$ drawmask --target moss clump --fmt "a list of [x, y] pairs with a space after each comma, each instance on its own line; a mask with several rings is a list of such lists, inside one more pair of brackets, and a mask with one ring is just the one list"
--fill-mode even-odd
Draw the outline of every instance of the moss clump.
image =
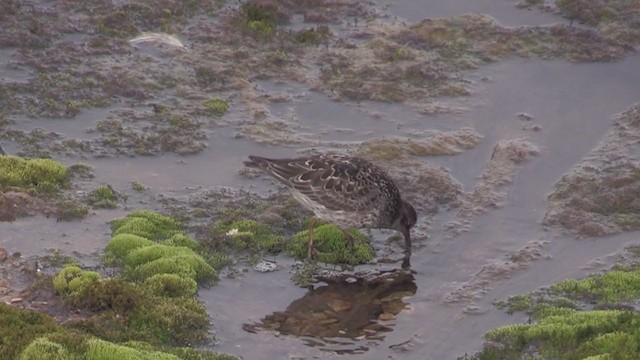
[[586, 0], [556, 0], [555, 3], [562, 15], [573, 21], [577, 20], [590, 26], [596, 28], [606, 36], [622, 43], [631, 45], [640, 43], [640, 25], [633, 14], [637, 11], [637, 5], [634, 1], [624, 0], [592, 1]]
[[169, 285], [162, 287], [162, 281], [153, 280], [156, 284], [149, 287], [144, 285], [132, 284], [120, 279], [102, 279], [69, 294], [65, 299], [69, 304], [78, 308], [93, 311], [93, 315], [80, 321], [69, 323], [73, 327], [110, 341], [119, 342], [132, 340], [145, 341], [155, 345], [167, 344], [176, 345], [184, 345], [196, 343], [208, 339], [209, 322], [206, 310], [202, 304], [195, 299], [184, 296], [170, 297], [160, 291], [155, 292], [151, 290], [163, 290], [186, 293], [186, 285], [181, 288]]
[[326, 26], [319, 26], [315, 28], [306, 29], [298, 31], [293, 34], [293, 40], [298, 43], [306, 45], [317, 45], [328, 42], [331, 37], [331, 33], [330, 29]]
[[85, 271], [75, 265], [66, 265], [53, 279], [53, 284], [55, 291], [59, 294], [68, 296], [74, 293], [80, 293], [90, 284], [100, 279], [102, 277], [97, 272], [91, 271]]
[[58, 208], [57, 217], [57, 221], [68, 221], [76, 219], [82, 219], [86, 217], [89, 213], [89, 207], [83, 204], [74, 201], [66, 200], [61, 200], [63, 201], [57, 202], [56, 207]]
[[[313, 234], [314, 238], [314, 246], [317, 251], [317, 259], [322, 262], [335, 264], [338, 263], [344, 263], [354, 265], [366, 263], [373, 259], [374, 255], [373, 251], [367, 241], [367, 236], [359, 230], [353, 229], [347, 230], [353, 240], [353, 249], [350, 244], [347, 237], [342, 229], [335, 225], [331, 224], [325, 224], [314, 228]], [[304, 230], [294, 235], [290, 245], [289, 252], [293, 255], [299, 258], [304, 258], [307, 256], [308, 230]]]
[[114, 257], [119, 260], [123, 261], [128, 254], [132, 251], [139, 248], [149, 246], [155, 244], [154, 242], [144, 237], [132, 234], [119, 234], [111, 238], [106, 247], [105, 250], [107, 254]]
[[131, 187], [134, 191], [141, 192], [147, 189], [146, 188], [143, 184], [142, 184], [138, 182], [134, 181], [132, 182], [131, 183]]
[[244, 23], [247, 29], [248, 29], [255, 35], [270, 36], [275, 33], [276, 25], [276, 20], [278, 19], [278, 15], [275, 9], [265, 4], [259, 4], [255, 2], [250, 2], [242, 5], [242, 10], [244, 17]]
[[194, 279], [187, 278], [174, 274], [157, 274], [145, 280], [144, 285], [151, 293], [157, 296], [176, 297], [189, 297], [195, 295], [197, 288], [197, 284]]
[[30, 343], [20, 354], [18, 360], [69, 360], [69, 355], [65, 348], [61, 345], [50, 341], [46, 338], [38, 338]]
[[144, 210], [134, 212], [124, 218], [113, 220], [111, 224], [113, 235], [126, 234], [134, 234], [155, 241], [165, 240], [177, 234], [181, 234], [183, 229], [182, 224], [170, 217], [152, 211]]
[[70, 294], [67, 298], [72, 305], [81, 308], [87, 309], [95, 312], [108, 311], [120, 315], [125, 315], [135, 313], [140, 306], [145, 302], [146, 296], [138, 286], [118, 279], [112, 279], [108, 278], [93, 283]]
[[633, 271], [610, 271], [604, 274], [590, 277], [581, 280], [567, 279], [551, 286], [551, 290], [573, 298], [594, 301], [598, 303], [616, 303], [622, 301], [628, 301], [640, 298], [640, 269]]
[[209, 352], [205, 353], [191, 348], [184, 347], [180, 348], [172, 349], [170, 352], [178, 356], [183, 360], [236, 360], [237, 358], [233, 356], [225, 354], [215, 353]]
[[112, 221], [112, 227], [114, 236], [106, 248], [106, 260], [114, 259], [126, 266], [124, 274], [130, 279], [136, 281], [143, 281], [155, 275], [162, 274], [173, 274], [194, 280], [199, 283], [212, 284], [217, 278], [217, 272], [206, 260], [196, 253], [197, 243], [182, 232], [182, 224], [170, 217], [149, 211], [137, 211], [124, 218]]
[[139, 331], [145, 331], [161, 342], [166, 344], [181, 345], [188, 345], [200, 343], [209, 339], [209, 318], [205, 308], [198, 300], [191, 298], [155, 298], [165, 300], [154, 303], [148, 303], [146, 307], [139, 310], [141, 311], [131, 318], [131, 326]]
[[227, 100], [220, 99], [218, 98], [213, 98], [215, 99], [211, 99], [204, 102], [203, 105], [209, 112], [217, 116], [221, 116], [225, 114], [228, 110], [229, 108], [229, 104]]
[[[191, 298], [181, 309], [184, 299], [177, 300], [158, 297], [145, 297], [144, 292], [137, 287], [124, 286], [114, 293], [118, 281], [108, 285], [112, 280], [97, 283], [106, 291], [101, 295], [101, 300], [113, 298], [117, 299], [128, 293], [142, 301], [134, 301], [136, 311], [122, 312], [122, 301], [105, 304], [104, 311], [90, 319], [80, 323], [69, 322], [63, 326], [57, 325], [49, 315], [16, 308], [0, 303], [0, 359], [37, 360], [55, 360], [84, 359], [91, 360], [114, 359], [123, 360], [132, 359], [231, 360], [233, 356], [212, 352], [180, 347], [173, 348], [162, 345], [159, 339], [164, 339], [168, 343], [178, 342], [188, 344], [199, 341], [208, 331], [208, 320], [205, 309]], [[68, 327], [79, 327], [123, 344], [114, 344], [103, 339], [97, 339]], [[133, 338], [147, 341], [129, 341]], [[154, 312], [156, 305], [160, 310]], [[182, 334], [171, 333], [178, 331]]]
[[[580, 280], [568, 279], [529, 294], [515, 296], [496, 305], [507, 309], [509, 313], [520, 311], [528, 313], [534, 323], [503, 326], [492, 331], [485, 336], [488, 342], [482, 351], [475, 355], [470, 359], [513, 359], [528, 358], [529, 354], [536, 353], [541, 358], [550, 358], [563, 360], [584, 359], [636, 359], [640, 345], [640, 313], [630, 310], [629, 302], [637, 302], [640, 297], [640, 270], [636, 265], [617, 265], [616, 269], [603, 274], [590, 276]], [[583, 311], [579, 309], [594, 309]]]
[[58, 332], [64, 330], [55, 323], [52, 318], [46, 314], [15, 308], [0, 302], [0, 359], [15, 359], [22, 350], [30, 343], [34, 340], [47, 334]]
[[[83, 270], [77, 265], [65, 266], [53, 280], [54, 287], [69, 305], [93, 312], [91, 316], [80, 321], [71, 322], [70, 326], [109, 341], [120, 342], [133, 340], [148, 342], [151, 349], [119, 348], [113, 351], [119, 359], [128, 354], [147, 357], [145, 351], [149, 351], [149, 358], [162, 358], [152, 346], [169, 345], [189, 345], [209, 339], [209, 318], [203, 305], [193, 297], [197, 290], [198, 283], [209, 284], [216, 280], [217, 274], [210, 264], [194, 251], [198, 244], [182, 232], [182, 225], [172, 218], [149, 211], [139, 211], [111, 223], [115, 234], [106, 247], [106, 258], [124, 266], [124, 271], [115, 278], [101, 278], [97, 273]], [[193, 351], [193, 358], [214, 359], [213, 353]], [[128, 233], [124, 230], [131, 230], [148, 235], [152, 239]], [[113, 344], [101, 343], [102, 347], [109, 348]], [[150, 239], [164, 242], [158, 243]]]
[[161, 258], [142, 265], [132, 270], [130, 278], [138, 280], [143, 280], [158, 274], [173, 274], [192, 279], [196, 277], [196, 271], [189, 264], [180, 262], [175, 258]]
[[183, 234], [175, 234], [170, 238], [161, 242], [161, 244], [172, 246], [182, 247], [186, 247], [194, 250], [198, 247], [198, 243], [194, 240], [187, 236]]
[[217, 272], [200, 256], [193, 254], [187, 254], [168, 257], [163, 257], [138, 266], [132, 270], [131, 278], [136, 279], [146, 279], [158, 274], [175, 274], [184, 277], [191, 278], [199, 283], [210, 284], [214, 282], [217, 278]]
[[504, 326], [489, 332], [486, 336], [487, 340], [502, 345], [487, 347], [480, 353], [475, 355], [472, 359], [512, 359], [521, 358], [529, 351], [528, 347], [533, 345], [538, 353], [544, 358], [565, 359], [582, 359], [592, 356], [608, 356], [613, 359], [636, 359], [639, 344], [638, 337], [638, 324], [640, 324], [640, 315], [635, 313], [615, 310], [581, 311], [570, 310], [561, 315], [551, 315], [541, 318], [534, 324], [521, 324]]
[[117, 207], [117, 202], [119, 197], [115, 190], [110, 186], [102, 186], [90, 192], [88, 202], [95, 208], [103, 208], [112, 209]]
[[218, 1], [188, 1], [166, 0], [158, 3], [151, 4], [141, 1], [133, 1], [113, 6], [101, 6], [99, 11], [91, 17], [98, 32], [110, 38], [120, 38], [129, 37], [142, 32], [153, 31], [161, 31], [167, 33], [176, 33], [194, 14], [204, 14], [213, 15], [219, 6]]
[[179, 247], [157, 244], [141, 247], [133, 250], [128, 254], [124, 260], [124, 263], [129, 266], [134, 267], [165, 257], [171, 257], [181, 255], [195, 255], [192, 249], [185, 247]]
[[232, 246], [237, 248], [276, 253], [283, 250], [284, 241], [284, 237], [274, 233], [270, 227], [266, 225], [253, 220], [239, 220], [228, 223], [218, 222], [212, 227], [212, 232], [216, 235], [222, 235], [226, 234]]
[[141, 350], [126, 346], [120, 345], [97, 339], [92, 339], [88, 341], [87, 358], [93, 360], [180, 360], [180, 358], [174, 355], [157, 351], [149, 351]]
[[147, 238], [151, 240], [160, 240], [168, 238], [180, 232], [179, 230], [163, 227], [146, 218], [132, 217], [128, 219], [114, 230], [114, 235], [125, 234], [132, 234]]
[[58, 192], [66, 183], [68, 178], [68, 172], [67, 168], [57, 161], [49, 159], [25, 159], [21, 157], [13, 156], [0, 156], [0, 190], [9, 189], [16, 189], [22, 191], [39, 193], [40, 194], [45, 193], [49, 194]]
[[640, 230], [640, 164], [634, 157], [640, 149], [636, 136], [640, 125], [640, 105], [636, 104], [615, 117], [613, 127], [602, 140], [582, 161], [556, 182], [553, 192], [548, 195], [549, 210], [545, 214], [544, 223], [548, 225], [558, 225], [570, 230], [577, 235], [589, 237], [611, 235], [620, 231]]

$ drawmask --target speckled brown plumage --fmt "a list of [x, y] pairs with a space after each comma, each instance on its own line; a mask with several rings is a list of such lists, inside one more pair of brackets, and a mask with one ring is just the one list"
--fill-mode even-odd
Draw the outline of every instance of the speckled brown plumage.
[[276, 159], [269, 159], [257, 156], [249, 156], [250, 161], [245, 162], [245, 166], [261, 169], [287, 186], [298, 201], [321, 219], [332, 222], [344, 228], [352, 227], [359, 228], [380, 228], [393, 229], [401, 232], [405, 238], [407, 264], [411, 249], [410, 229], [415, 224], [417, 215], [412, 205], [402, 199], [399, 191], [387, 172], [368, 161], [361, 158], [338, 154], [326, 154], [298, 158]]

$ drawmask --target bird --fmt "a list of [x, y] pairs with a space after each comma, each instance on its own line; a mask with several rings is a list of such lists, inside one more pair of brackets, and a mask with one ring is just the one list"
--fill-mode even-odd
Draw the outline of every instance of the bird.
[[[293, 196], [301, 205], [314, 213], [315, 217], [338, 225], [343, 231], [348, 228], [366, 228], [391, 229], [399, 232], [404, 236], [405, 248], [402, 269], [410, 268], [411, 244], [410, 230], [417, 223], [417, 214], [413, 206], [403, 199], [395, 183], [386, 171], [365, 159], [344, 154], [330, 153], [293, 158], [272, 159], [253, 155], [249, 155], [249, 161], [244, 161], [245, 166], [258, 169], [273, 177], [288, 188]], [[309, 258], [313, 249], [313, 222], [309, 223]]]

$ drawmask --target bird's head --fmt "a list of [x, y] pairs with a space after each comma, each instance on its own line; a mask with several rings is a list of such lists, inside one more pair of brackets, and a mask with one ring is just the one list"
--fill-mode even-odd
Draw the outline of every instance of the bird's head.
[[417, 214], [413, 206], [409, 203], [403, 200], [402, 199], [399, 213], [394, 223], [394, 229], [402, 233], [407, 241], [410, 242], [410, 234], [410, 229], [416, 224], [417, 220]]

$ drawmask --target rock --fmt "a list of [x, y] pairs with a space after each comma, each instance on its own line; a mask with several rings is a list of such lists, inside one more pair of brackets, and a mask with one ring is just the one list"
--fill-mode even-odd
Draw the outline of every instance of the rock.
[[533, 119], [533, 116], [525, 112], [521, 112], [517, 114], [517, 117], [521, 120], [525, 121], [529, 121]]
[[321, 325], [327, 325], [335, 323], [337, 323], [339, 320], [335, 318], [329, 318], [331, 319], [320, 320], [318, 323]]
[[416, 336], [412, 336], [409, 340], [396, 344], [390, 345], [389, 348], [399, 353], [406, 352], [414, 350], [417, 345], [421, 344], [422, 343], [417, 340]]
[[403, 301], [399, 300], [388, 302], [383, 303], [382, 308], [385, 313], [397, 314], [401, 312], [401, 311], [405, 309], [406, 305]]
[[382, 301], [380, 302], [389, 302], [397, 300], [401, 300], [405, 297], [409, 297], [415, 294], [410, 291], [399, 291], [386, 296], [380, 300]]
[[381, 321], [388, 321], [395, 320], [396, 316], [394, 314], [385, 312], [385, 313], [380, 314], [378, 318]]
[[279, 267], [278, 267], [277, 263], [269, 261], [263, 260], [262, 260], [255, 265], [254, 265], [253, 269], [256, 271], [264, 273], [267, 272], [272, 272], [278, 270]]
[[489, 309], [485, 309], [475, 305], [467, 305], [463, 310], [464, 313], [474, 315], [481, 315], [486, 313], [489, 312]]
[[7, 252], [5, 248], [0, 247], [0, 262], [4, 262], [8, 257], [8, 256]]
[[338, 312], [348, 310], [352, 308], [352, 304], [350, 302], [340, 299], [333, 299], [327, 303], [327, 306], [333, 310], [334, 312]]

